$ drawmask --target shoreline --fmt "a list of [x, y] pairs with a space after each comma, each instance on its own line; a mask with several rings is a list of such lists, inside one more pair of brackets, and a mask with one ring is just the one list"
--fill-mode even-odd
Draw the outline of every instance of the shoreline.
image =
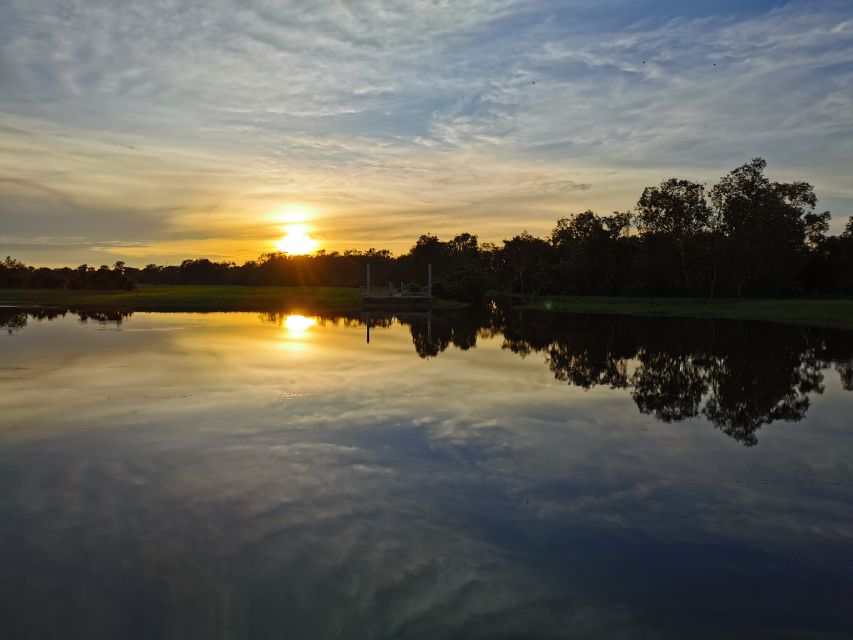
[[[141, 285], [136, 291], [105, 291], [54, 289], [0, 289], [0, 306], [74, 309], [86, 311], [153, 312], [215, 312], [240, 311], [249, 312], [290, 311], [361, 311], [370, 308], [363, 306], [359, 289], [343, 287], [261, 287], [237, 285]], [[544, 311], [612, 315], [625, 315], [763, 321], [853, 330], [853, 298], [736, 299], [657, 298], [586, 296], [540, 296], [519, 307]], [[445, 300], [435, 300], [425, 309], [448, 310], [465, 308], [466, 304]]]
[[[355, 287], [296, 287], [221, 285], [140, 285], [133, 291], [112, 291], [57, 289], [0, 289], [0, 306], [69, 309], [88, 311], [144, 312], [271, 312], [287, 310], [298, 311], [359, 311], [363, 309], [361, 290]], [[458, 309], [467, 305], [453, 301], [436, 299], [424, 309]]]
[[853, 330], [853, 298], [792, 298], [708, 299], [685, 298], [579, 296], [540, 296], [523, 307], [547, 311], [612, 315], [632, 315], [650, 317], [675, 317], [728, 320], [741, 320], [803, 325], [849, 330]]

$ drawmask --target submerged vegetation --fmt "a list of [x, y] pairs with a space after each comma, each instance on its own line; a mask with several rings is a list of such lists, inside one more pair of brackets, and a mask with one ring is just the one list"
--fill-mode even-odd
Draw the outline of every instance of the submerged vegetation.
[[[815, 211], [817, 200], [812, 186], [806, 182], [779, 183], [765, 177], [765, 160], [756, 159], [731, 171], [708, 190], [703, 184], [672, 178], [645, 189], [633, 211], [601, 216], [589, 210], [558, 220], [548, 239], [524, 232], [499, 244], [479, 243], [477, 236], [465, 232], [445, 242], [430, 234], [422, 235], [407, 253], [396, 257], [386, 250], [320, 252], [310, 255], [267, 254], [241, 265], [204, 259], [188, 260], [177, 266], [149, 265], [139, 270], [118, 262], [112, 268], [34, 269], [8, 257], [0, 266], [0, 288], [33, 289], [133, 289], [138, 285], [214, 285], [276, 287], [356, 287], [364, 284], [366, 264], [370, 263], [375, 285], [404, 282], [423, 285], [428, 263], [436, 274], [433, 291], [440, 298], [468, 301], [480, 300], [487, 293], [576, 296], [647, 296], [714, 299], [719, 298], [821, 296], [853, 296], [853, 216], [840, 236], [828, 236], [830, 213]], [[240, 308], [242, 295], [230, 290], [224, 297], [230, 308]], [[140, 302], [161, 294], [146, 291], [138, 296], [128, 295], [127, 301]], [[252, 303], [276, 293], [245, 293]], [[120, 298], [105, 298], [111, 305]], [[334, 296], [327, 303], [341, 302]]]

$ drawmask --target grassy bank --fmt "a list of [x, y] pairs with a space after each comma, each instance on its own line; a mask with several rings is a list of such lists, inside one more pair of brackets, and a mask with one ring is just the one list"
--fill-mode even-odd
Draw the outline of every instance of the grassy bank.
[[[18, 304], [68, 308], [78, 310], [123, 311], [307, 311], [360, 310], [362, 305], [360, 289], [345, 287], [272, 287], [213, 285], [140, 285], [136, 291], [108, 291], [53, 289], [0, 289], [0, 305]], [[465, 306], [456, 302], [433, 299], [431, 309], [453, 309]]]
[[734, 319], [769, 321], [849, 329], [853, 330], [853, 299], [719, 299], [643, 298], [580, 296], [552, 296], [537, 298], [528, 306], [539, 309], [583, 313]]
[[60, 289], [56, 290], [30, 289], [26, 290], [0, 289], [0, 303], [5, 304], [19, 303], [79, 309], [131, 311], [257, 311], [358, 309], [361, 305], [360, 291], [356, 288], [318, 287], [266, 287], [211, 285], [140, 285], [136, 291], [100, 291]]
[[[291, 311], [357, 310], [361, 308], [360, 289], [337, 287], [269, 287], [206, 285], [142, 285], [135, 291], [42, 290], [0, 289], [0, 304], [19, 304], [106, 311]], [[853, 330], [853, 299], [758, 299], [746, 300], [724, 299], [635, 298], [580, 296], [537, 297], [529, 306], [538, 309], [584, 313], [759, 320], [840, 328]], [[435, 299], [432, 308], [457, 308], [464, 305]]]

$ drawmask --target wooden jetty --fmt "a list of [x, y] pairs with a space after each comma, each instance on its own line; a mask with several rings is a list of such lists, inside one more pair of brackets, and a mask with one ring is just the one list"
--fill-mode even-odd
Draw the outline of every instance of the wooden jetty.
[[429, 306], [432, 296], [432, 269], [430, 263], [427, 270], [427, 287], [410, 287], [401, 282], [399, 287], [395, 287], [392, 282], [386, 287], [373, 286], [371, 279], [371, 266], [368, 262], [367, 267], [366, 287], [362, 287], [362, 301], [364, 306], [395, 308], [417, 308]]

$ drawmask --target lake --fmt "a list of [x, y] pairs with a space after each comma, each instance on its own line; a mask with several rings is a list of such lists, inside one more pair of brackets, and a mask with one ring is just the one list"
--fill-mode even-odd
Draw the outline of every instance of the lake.
[[211, 313], [76, 314], [0, 308], [0, 635], [4, 638], [661, 638], [852, 637], [853, 621], [853, 333], [776, 324], [561, 314], [492, 308], [474, 312], [359, 313], [325, 317], [303, 314]]

